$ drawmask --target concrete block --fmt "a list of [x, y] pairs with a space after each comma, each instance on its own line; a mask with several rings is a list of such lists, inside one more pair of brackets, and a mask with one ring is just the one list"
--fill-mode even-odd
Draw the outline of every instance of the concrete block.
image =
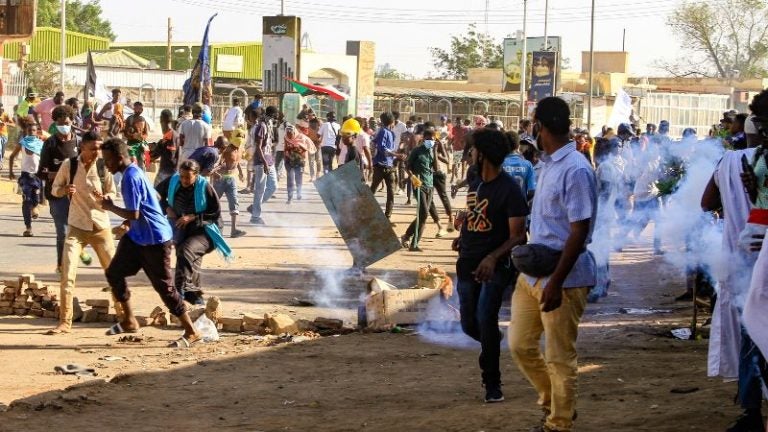
[[276, 335], [284, 333], [294, 333], [298, 332], [298, 326], [294, 319], [287, 315], [278, 313], [272, 314], [267, 313], [264, 317], [265, 322], [272, 333]]
[[13, 288], [17, 290], [21, 287], [21, 280], [19, 279], [7, 279], [3, 281], [3, 284], [8, 288]]
[[110, 300], [106, 299], [87, 299], [85, 303], [88, 307], [89, 306], [96, 308], [102, 308], [109, 309], [110, 305]]
[[81, 321], [81, 322], [85, 323], [89, 323], [98, 322], [99, 316], [99, 314], [97, 310], [93, 309], [89, 309], [89, 310], [84, 311]]
[[37, 308], [31, 308], [29, 312], [31, 315], [39, 317], [43, 317], [44, 310]]
[[242, 331], [242, 322], [243, 322], [242, 318], [233, 318], [221, 317], [218, 322], [222, 325], [222, 331], [229, 332], [238, 333]]
[[43, 315], [41, 315], [45, 318], [54, 318], [54, 319], [58, 318], [58, 313], [54, 311], [50, 310], [43, 310]]
[[13, 314], [13, 309], [10, 307], [0, 307], [0, 315], [8, 315]]
[[313, 322], [316, 327], [320, 329], [337, 330], [343, 328], [343, 321], [339, 319], [334, 319], [321, 317], [317, 317]]
[[14, 308], [13, 310], [13, 314], [22, 316], [27, 315], [28, 309], [26, 308]]

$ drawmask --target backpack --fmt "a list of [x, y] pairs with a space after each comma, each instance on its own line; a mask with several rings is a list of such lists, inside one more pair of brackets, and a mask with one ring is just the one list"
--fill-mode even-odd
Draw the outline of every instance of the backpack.
[[333, 128], [333, 122], [329, 122], [329, 128], [334, 132], [335, 138], [336, 155], [339, 156], [341, 152], [341, 136], [338, 132], [338, 131]]
[[[104, 161], [102, 158], [96, 160], [97, 175], [98, 174], [101, 184], [103, 194], [106, 194], [105, 185], [106, 173], [106, 169]], [[70, 161], [70, 170], [69, 183], [73, 184], [75, 176], [77, 172], [79, 163], [78, 162], [78, 156], [69, 159]]]

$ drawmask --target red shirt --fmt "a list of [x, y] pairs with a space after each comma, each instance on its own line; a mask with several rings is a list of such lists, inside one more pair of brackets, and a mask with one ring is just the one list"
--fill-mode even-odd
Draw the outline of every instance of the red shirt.
[[453, 151], [463, 151], [465, 146], [465, 141], [466, 137], [470, 130], [470, 128], [466, 126], [462, 125], [463, 126], [454, 126], [452, 131], [453, 133], [453, 138], [452, 145]]

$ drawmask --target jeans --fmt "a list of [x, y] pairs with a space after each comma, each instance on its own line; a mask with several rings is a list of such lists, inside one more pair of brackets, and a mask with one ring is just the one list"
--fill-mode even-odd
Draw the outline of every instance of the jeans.
[[215, 181], [213, 185], [215, 190], [219, 197], [226, 194], [230, 215], [239, 215], [239, 203], [237, 193], [237, 189], [238, 183], [236, 177], [229, 175], [224, 175]]
[[[429, 209], [432, 201], [432, 186], [422, 186], [415, 191], [419, 205], [418, 203], [418, 211], [416, 219], [410, 224], [406, 231], [405, 236], [406, 239], [413, 237], [412, 245], [417, 245], [423, 235], [426, 221], [429, 213]], [[418, 234], [416, 231], [416, 225], [418, 225]]]
[[22, 213], [25, 226], [27, 229], [31, 229], [32, 217], [32, 211], [40, 202], [40, 194], [42, 187], [42, 182], [34, 175], [26, 172], [22, 172], [18, 180], [18, 185], [22, 192]]
[[294, 190], [297, 192], [297, 198], [301, 199], [302, 195], [303, 173], [303, 166], [292, 167], [288, 166], [287, 169], [287, 192], [289, 201], [292, 199]]
[[[452, 208], [450, 199], [447, 192], [447, 176], [445, 172], [438, 171], [433, 174], [434, 189], [440, 198], [446, 213], [450, 217], [452, 214]], [[434, 200], [432, 205], [434, 207]]]
[[131, 240], [129, 235], [124, 235], [119, 242], [114, 257], [105, 272], [106, 278], [111, 288], [115, 300], [119, 302], [126, 302], [130, 301], [131, 294], [126, 281], [126, 277], [136, 275], [142, 268], [151, 282], [154, 289], [160, 296], [165, 305], [173, 315], [178, 317], [185, 313], [185, 306], [182, 298], [174, 286], [174, 278], [171, 268], [171, 256], [174, 243], [170, 240], [162, 244], [142, 246], [137, 244]]
[[310, 171], [310, 175], [313, 179], [318, 178], [323, 170], [322, 163], [322, 153], [319, 149], [315, 153], [310, 155], [309, 160]]
[[0, 170], [2, 167], [2, 163], [4, 160], [5, 153], [7, 142], [8, 144], [8, 136], [6, 135], [0, 135]]
[[261, 218], [262, 208], [262, 204], [266, 202], [272, 197], [276, 190], [277, 186], [277, 182], [276, 171], [274, 166], [269, 167], [269, 174], [264, 175], [264, 165], [254, 165], [254, 197], [251, 214], [251, 222], [256, 222]]
[[323, 171], [323, 175], [333, 170], [333, 161], [336, 156], [336, 150], [334, 147], [326, 146], [321, 148], [321, 152]]
[[[538, 395], [538, 403], [548, 415], [544, 426], [557, 431], [572, 431], [577, 394], [577, 359], [576, 342], [578, 334], [578, 326], [586, 305], [588, 287], [563, 289], [561, 307], [549, 312], [542, 312], [540, 303], [543, 290], [541, 279], [532, 286], [524, 275], [519, 275], [512, 299], [512, 312], [508, 335], [510, 351], [513, 359], [522, 373], [533, 386]], [[540, 348], [542, 332], [544, 336], [544, 354]]]
[[505, 289], [509, 284], [514, 274], [514, 269], [508, 259], [500, 260], [496, 267], [492, 280], [484, 283], [476, 282], [473, 273], [479, 264], [481, 260], [461, 258], [456, 262], [457, 282], [457, 288], [460, 304], [461, 325], [464, 333], [481, 343], [481, 353], [479, 359], [483, 383], [487, 385], [499, 385], [501, 376], [499, 366], [501, 336], [498, 323], [498, 317]]
[[382, 181], [385, 181], [386, 191], [386, 197], [385, 217], [390, 218], [393, 210], [396, 179], [396, 169], [392, 167], [387, 167], [380, 165], [375, 165], [373, 171], [373, 176], [371, 186], [371, 192], [375, 195]]
[[57, 266], [61, 267], [62, 263], [63, 250], [68, 227], [68, 217], [70, 201], [68, 197], [60, 198], [52, 197], [49, 201], [49, 210], [54, 222], [56, 235]]
[[741, 328], [741, 345], [739, 363], [738, 388], [738, 398], [742, 408], [745, 410], [760, 410], [762, 402], [761, 377], [761, 370], [765, 362], [765, 359], [759, 349], [754, 343], [743, 326]]

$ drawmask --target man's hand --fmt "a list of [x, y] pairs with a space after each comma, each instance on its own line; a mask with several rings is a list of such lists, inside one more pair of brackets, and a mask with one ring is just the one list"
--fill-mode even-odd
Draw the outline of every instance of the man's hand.
[[422, 186], [422, 182], [417, 176], [413, 175], [412, 175], [410, 179], [413, 186], [416, 189], [420, 188]]
[[757, 190], [757, 178], [754, 172], [750, 171], [741, 172], [740, 176], [742, 180], [744, 186], [747, 192], [752, 196]]
[[186, 215], [181, 217], [176, 220], [176, 227], [180, 229], [184, 228], [190, 223], [195, 221], [196, 217], [193, 215]]
[[555, 310], [560, 307], [562, 303], [563, 289], [559, 284], [554, 284], [550, 278], [543, 290], [540, 303], [541, 303], [543, 312], [550, 312]]
[[750, 245], [750, 251], [757, 252], [761, 250], [762, 246], [765, 236], [765, 234], [761, 235], [753, 235], [752, 238], [757, 241], [752, 242]]
[[69, 198], [71, 199], [74, 194], [75, 194], [77, 190], [75, 185], [74, 184], [70, 184], [66, 186], [66, 192]]
[[497, 261], [496, 258], [489, 254], [482, 260], [474, 272], [475, 280], [480, 283], [487, 282], [491, 280], [493, 276]]
[[109, 196], [103, 196], [101, 202], [102, 209], [106, 211], [111, 211], [116, 208], [112, 200]]

